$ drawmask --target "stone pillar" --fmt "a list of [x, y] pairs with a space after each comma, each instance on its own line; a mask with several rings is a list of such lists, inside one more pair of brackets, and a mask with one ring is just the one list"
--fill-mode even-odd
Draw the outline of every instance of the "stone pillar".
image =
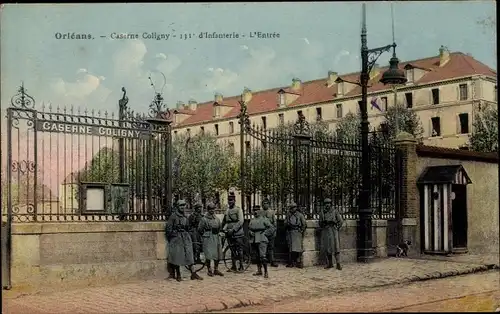
[[[304, 251], [303, 254], [303, 265], [306, 267], [317, 265], [326, 265], [325, 256], [322, 255], [321, 248], [321, 230], [319, 227], [318, 220], [307, 220], [307, 227], [304, 235], [303, 244]], [[339, 233], [340, 237], [340, 255], [341, 263], [347, 263], [356, 262], [357, 258], [356, 241], [357, 220], [345, 220], [345, 224], [341, 229]], [[372, 220], [372, 232], [373, 248], [375, 253], [375, 257], [382, 258], [387, 257], [387, 220]]]
[[410, 250], [410, 254], [420, 252], [420, 230], [419, 226], [420, 212], [418, 204], [418, 190], [416, 182], [417, 178], [417, 159], [416, 146], [417, 142], [414, 136], [406, 132], [400, 132], [397, 136], [394, 142], [397, 152], [397, 159], [399, 164], [397, 168], [397, 175], [399, 190], [399, 212], [395, 215], [398, 220], [399, 241], [408, 240], [412, 241], [413, 250]]
[[318, 220], [306, 220], [307, 227], [304, 234], [303, 243], [303, 248], [304, 250], [302, 258], [302, 262], [304, 267], [314, 266], [322, 263], [320, 253], [320, 234], [321, 230], [319, 228]]
[[372, 240], [374, 252], [374, 256], [379, 258], [383, 258], [388, 256], [387, 251], [388, 251], [387, 244], [387, 228], [388, 224], [387, 220], [372, 220]]

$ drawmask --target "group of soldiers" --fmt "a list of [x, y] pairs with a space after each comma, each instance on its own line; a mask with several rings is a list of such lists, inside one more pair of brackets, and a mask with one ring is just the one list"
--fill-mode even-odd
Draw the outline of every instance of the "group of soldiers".
[[[215, 215], [215, 205], [211, 203], [207, 204], [207, 213], [202, 215], [202, 204], [195, 204], [193, 213], [188, 218], [185, 213], [186, 205], [185, 200], [178, 200], [177, 205], [167, 222], [165, 231], [168, 243], [168, 265], [169, 279], [175, 279], [181, 282], [180, 266], [186, 266], [191, 271], [191, 280], [202, 280], [193, 267], [195, 263], [201, 263], [200, 254], [204, 253], [208, 276], [225, 276], [219, 269], [219, 263], [222, 258], [222, 237], [226, 238], [231, 248], [231, 268], [227, 271], [234, 272], [244, 272], [244, 262], [245, 234], [243, 227], [244, 219], [242, 209], [235, 205], [235, 193], [230, 193], [228, 197], [228, 207], [222, 220]], [[269, 201], [265, 198], [262, 202], [262, 207], [257, 205], [253, 207], [254, 216], [250, 221], [248, 227], [249, 241], [257, 258], [257, 272], [253, 275], [268, 278], [268, 266], [278, 267], [274, 257], [274, 252], [277, 227], [277, 222], [275, 212], [271, 210]], [[342, 216], [332, 205], [331, 199], [326, 198], [324, 202], [324, 210], [320, 213], [319, 222], [321, 230], [321, 238], [322, 250], [327, 256], [327, 264], [325, 268], [333, 268], [333, 258], [335, 258], [337, 269], [342, 269], [339, 258], [340, 247], [338, 231], [343, 224]], [[307, 226], [305, 217], [297, 208], [297, 204], [291, 203], [285, 218], [286, 237], [289, 254], [287, 267], [295, 267], [302, 268], [303, 238]]]

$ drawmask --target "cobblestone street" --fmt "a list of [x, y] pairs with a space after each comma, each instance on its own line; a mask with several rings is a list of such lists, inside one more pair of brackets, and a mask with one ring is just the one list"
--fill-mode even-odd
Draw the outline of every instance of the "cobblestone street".
[[497, 270], [486, 272], [413, 283], [408, 285], [399, 285], [359, 292], [346, 292], [339, 294], [327, 293], [323, 296], [308, 298], [298, 298], [290, 299], [280, 302], [274, 302], [258, 306], [253, 306], [241, 309], [226, 310], [226, 312], [262, 313], [283, 312], [390, 312], [490, 312], [500, 306], [499, 274]]
[[153, 313], [218, 311], [243, 306], [260, 304], [271, 301], [278, 301], [299, 296], [304, 297], [346, 291], [355, 291], [366, 288], [383, 286], [486, 270], [486, 265], [419, 259], [401, 259], [391, 258], [368, 264], [347, 264], [342, 271], [332, 270], [324, 270], [321, 266], [301, 269], [288, 269], [282, 266], [277, 269], [271, 269], [269, 279], [251, 276], [254, 266], [244, 274], [235, 274], [227, 273], [225, 277], [213, 278], [204, 275], [204, 281], [192, 281], [184, 274], [185, 281], [180, 283], [162, 278], [144, 281], [104, 287], [97, 287], [17, 297], [4, 299], [5, 313]]

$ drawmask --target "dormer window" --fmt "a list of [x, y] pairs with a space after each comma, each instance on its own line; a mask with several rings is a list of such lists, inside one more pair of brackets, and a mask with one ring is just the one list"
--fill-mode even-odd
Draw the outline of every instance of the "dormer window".
[[220, 116], [220, 107], [216, 102], [213, 106], [213, 118], [219, 118]]
[[409, 83], [413, 83], [414, 81], [414, 68], [407, 68], [406, 70], [406, 74], [407, 82]]
[[278, 93], [278, 103], [279, 107], [281, 107], [285, 106], [285, 92], [282, 90], [281, 89]]
[[339, 96], [343, 96], [344, 94], [344, 90], [345, 88], [344, 83], [343, 81], [339, 81], [337, 87], [338, 87], [337, 94]]

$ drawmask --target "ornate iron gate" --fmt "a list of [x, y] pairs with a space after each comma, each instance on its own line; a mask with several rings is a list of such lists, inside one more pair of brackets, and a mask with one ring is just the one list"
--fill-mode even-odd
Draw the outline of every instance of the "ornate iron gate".
[[10, 236], [13, 222], [41, 222], [149, 220], [166, 220], [172, 202], [172, 175], [171, 114], [163, 105], [161, 97], [158, 93], [150, 106], [150, 116], [137, 115], [126, 108], [128, 101], [124, 87], [118, 118], [113, 113], [65, 108], [42, 107], [37, 111], [34, 100], [21, 85], [7, 110], [7, 157], [5, 181], [2, 174], [2, 241], [6, 237], [5, 252], [2, 256], [2, 272], [6, 272], [4, 286], [10, 286]]
[[[245, 104], [241, 102], [240, 124], [241, 128], [242, 178], [241, 189], [244, 200], [243, 207], [247, 216], [251, 211], [251, 207], [267, 197], [278, 216], [278, 232], [276, 244], [276, 254], [281, 257], [286, 250], [285, 232], [279, 228], [286, 212], [288, 203], [293, 200], [308, 219], [314, 219], [318, 217], [324, 198], [329, 198], [346, 219], [357, 219], [359, 190], [361, 182], [360, 169], [362, 146], [356, 139], [351, 142], [341, 141], [334, 135], [312, 129], [303, 115], [299, 115], [297, 122], [291, 128], [283, 127], [268, 129], [263, 126], [251, 125], [246, 110]], [[397, 205], [396, 184], [396, 170], [398, 166], [395, 149], [390, 142], [377, 136], [377, 132], [372, 132], [370, 137], [371, 181], [371, 202], [374, 219], [395, 219]]]
[[[315, 218], [321, 209], [323, 198], [331, 198], [346, 219], [357, 219], [358, 193], [360, 182], [361, 145], [358, 141], [340, 142], [334, 135], [313, 131], [305, 120], [304, 116], [300, 116], [292, 128], [265, 129], [261, 126], [251, 125], [247, 118], [242, 129], [244, 142], [243, 172], [242, 190], [245, 198], [246, 213], [250, 213], [250, 207], [259, 203], [263, 197], [269, 198], [271, 205], [277, 212], [279, 216], [284, 214], [287, 203], [294, 200], [309, 219]], [[372, 187], [371, 202], [375, 219], [385, 219], [394, 217], [396, 212], [396, 170], [397, 166], [396, 151], [392, 145], [385, 144], [372, 132], [370, 148]]]

